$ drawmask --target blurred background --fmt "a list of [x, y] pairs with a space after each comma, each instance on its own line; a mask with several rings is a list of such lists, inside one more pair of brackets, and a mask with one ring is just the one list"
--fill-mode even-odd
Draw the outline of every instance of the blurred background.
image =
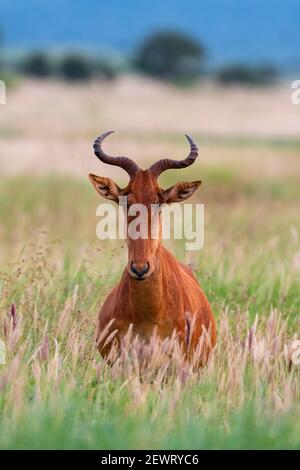
[[[228, 146], [238, 141], [262, 143], [299, 138], [299, 107], [291, 104], [291, 83], [300, 73], [299, 31], [300, 2], [296, 0], [280, 1], [276, 0], [263, 4], [258, 0], [217, 0], [200, 2], [178, 0], [161, 2], [157, 0], [150, 3], [134, 0], [126, 3], [116, 0], [110, 2], [61, 0], [47, 1], [29, 0], [25, 2], [2, 0], [0, 6], [0, 77], [7, 84], [7, 104], [0, 107], [0, 170], [4, 173], [26, 171], [33, 172], [56, 171], [72, 172], [82, 176], [86, 168], [99, 167], [92, 155], [92, 141], [100, 132], [113, 128], [119, 133], [107, 144], [111, 151], [128, 154], [141, 164], [168, 154], [180, 158], [187, 150], [182, 134], [188, 131], [203, 146], [202, 158], [216, 158], [222, 145], [222, 160], [228, 152]], [[114, 168], [114, 173], [121, 177], [122, 173]]]

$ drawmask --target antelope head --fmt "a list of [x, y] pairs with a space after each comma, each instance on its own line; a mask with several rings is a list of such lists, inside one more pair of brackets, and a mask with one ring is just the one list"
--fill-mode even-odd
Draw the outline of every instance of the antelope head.
[[[161, 159], [144, 171], [129, 158], [123, 156], [115, 157], [107, 155], [102, 148], [103, 140], [114, 131], [108, 131], [97, 138], [93, 146], [95, 155], [104, 163], [121, 167], [128, 173], [130, 180], [127, 186], [122, 189], [110, 178], [90, 174], [89, 177], [92, 184], [98, 193], [105, 198], [119, 204], [125, 195], [128, 209], [126, 212], [128, 225], [134, 217], [130, 213], [130, 206], [137, 204], [141, 204], [146, 208], [148, 221], [147, 228], [147, 237], [132, 238], [127, 232], [128, 260], [127, 271], [131, 278], [140, 281], [149, 278], [158, 266], [159, 262], [158, 254], [161, 242], [161, 217], [160, 210], [153, 211], [153, 207], [158, 208], [164, 204], [169, 204], [175, 202], [181, 202], [189, 198], [200, 187], [201, 181], [187, 182], [180, 182], [167, 189], [162, 189], [159, 185], [157, 180], [161, 173], [169, 169], [179, 169], [184, 168], [192, 164], [198, 156], [198, 148], [191, 138], [187, 134], [186, 137], [190, 145], [190, 153], [184, 160], [178, 161], [171, 159]], [[157, 224], [159, 235], [155, 237], [151, 236], [153, 224]]]

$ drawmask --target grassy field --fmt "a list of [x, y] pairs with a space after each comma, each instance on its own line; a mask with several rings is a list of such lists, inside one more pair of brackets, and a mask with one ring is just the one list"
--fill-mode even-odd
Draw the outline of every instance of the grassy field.
[[[246, 135], [237, 125], [236, 133], [202, 132], [201, 122], [192, 135], [201, 142], [201, 159], [193, 169], [166, 173], [160, 183], [167, 186], [178, 180], [202, 179], [203, 184], [194, 200], [205, 204], [205, 246], [198, 254], [186, 254], [181, 240], [169, 244], [180, 260], [194, 263], [197, 276], [207, 295], [217, 318], [218, 344], [209, 365], [196, 374], [182, 362], [174, 341], [151, 343], [149, 355], [142, 358], [138, 343], [129, 344], [116, 364], [110, 369], [96, 352], [94, 340], [97, 313], [104, 298], [120, 276], [126, 259], [126, 248], [119, 242], [96, 240], [96, 210], [99, 199], [86, 177], [87, 170], [125, 180], [123, 175], [94, 161], [90, 149], [91, 140], [104, 125], [107, 130], [117, 119], [115, 104], [107, 126], [102, 116], [98, 125], [88, 90], [74, 90], [86, 106], [82, 108], [81, 122], [88, 122], [79, 135], [70, 132], [71, 122], [59, 128], [57, 141], [53, 137], [56, 129], [46, 127], [48, 116], [39, 119], [37, 100], [29, 110], [30, 122], [24, 121], [25, 111], [16, 105], [24, 99], [28, 100], [30, 84], [14, 92], [0, 139], [1, 160], [0, 211], [0, 339], [5, 341], [7, 353], [6, 364], [0, 366], [0, 448], [62, 448], [105, 449], [150, 448], [191, 449], [300, 448], [300, 366], [291, 365], [291, 343], [300, 333], [300, 230], [299, 207], [300, 143], [295, 135], [260, 133]], [[146, 117], [143, 131], [125, 130], [123, 116], [123, 143], [129, 156], [138, 155], [138, 148], [145, 148], [145, 162], [172, 152], [177, 159], [186, 153], [185, 142], [180, 138], [181, 124], [174, 121], [170, 128], [148, 130]], [[62, 93], [63, 114], [68, 115], [76, 105]], [[69, 158], [78, 143], [80, 151], [74, 159]], [[183, 91], [178, 99], [185, 103], [190, 99]], [[50, 105], [50, 94], [46, 99], [54, 123], [54, 110]], [[166, 92], [166, 105], [177, 92]], [[121, 149], [115, 136], [110, 148]], [[43, 97], [40, 84], [36, 94]], [[138, 100], [143, 100], [138, 87]], [[55, 164], [51, 166], [52, 150]]]

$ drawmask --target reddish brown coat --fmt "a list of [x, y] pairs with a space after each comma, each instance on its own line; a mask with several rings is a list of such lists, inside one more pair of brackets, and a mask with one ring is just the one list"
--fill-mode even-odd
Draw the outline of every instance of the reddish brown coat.
[[[161, 338], [170, 337], [174, 330], [178, 333], [183, 349], [192, 351], [196, 347], [203, 332], [203, 328], [210, 332], [211, 344], [206, 343], [206, 353], [216, 344], [216, 329], [214, 317], [208, 301], [190, 268], [178, 262], [174, 256], [161, 244], [161, 240], [153, 240], [150, 236], [150, 223], [149, 225], [149, 238], [134, 240], [128, 238], [128, 264], [118, 285], [113, 289], [104, 302], [99, 315], [97, 338], [99, 351], [105, 358], [109, 352], [112, 342], [104, 347], [106, 337], [113, 331], [117, 330], [116, 336], [118, 343], [128, 330], [129, 326], [133, 325], [133, 332], [142, 338], [148, 340], [155, 330]], [[103, 196], [118, 203], [119, 195], [128, 197], [129, 204], [140, 203], [147, 205], [159, 203], [169, 203], [183, 200], [191, 196], [202, 182], [179, 183], [165, 191], [159, 187], [155, 176], [148, 170], [139, 170], [126, 188], [122, 190], [109, 178], [90, 175], [90, 179], [95, 188]], [[140, 281], [132, 271], [132, 263], [140, 269], [147, 262], [150, 268]], [[102, 333], [105, 329], [108, 333], [100, 340]], [[203, 355], [207, 358], [208, 354]], [[191, 324], [193, 328], [191, 333]]]

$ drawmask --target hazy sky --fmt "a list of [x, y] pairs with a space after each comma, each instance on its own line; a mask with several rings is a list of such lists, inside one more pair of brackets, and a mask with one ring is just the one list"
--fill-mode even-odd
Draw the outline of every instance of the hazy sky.
[[296, 61], [300, 62], [300, 0], [150, 0], [146, 1], [138, 0], [50, 0], [0, 0], [0, 24], [4, 31], [6, 47], [23, 48], [31, 47], [40, 48], [46, 47], [79, 46], [97, 48], [109, 48], [127, 52], [133, 50], [140, 39], [153, 30], [165, 28], [179, 28], [192, 34], [204, 42], [208, 49], [211, 60], [219, 62], [230, 60], [254, 60], [258, 61], [267, 60], [290, 66]]

